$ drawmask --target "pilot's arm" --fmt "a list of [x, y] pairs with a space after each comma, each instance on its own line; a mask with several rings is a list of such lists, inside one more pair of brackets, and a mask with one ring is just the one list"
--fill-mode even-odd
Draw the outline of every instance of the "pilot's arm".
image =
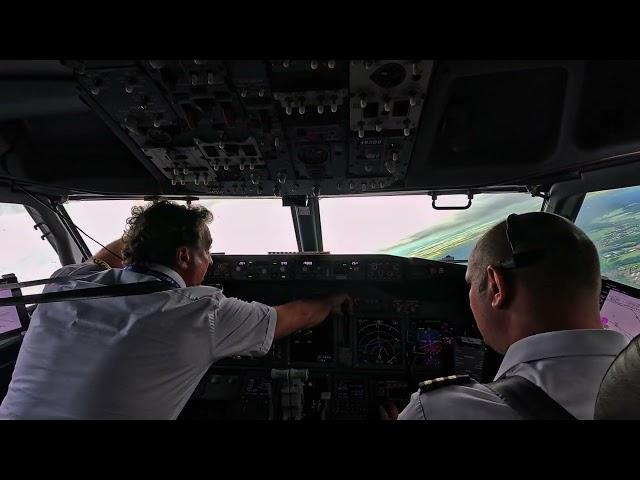
[[[118, 255], [122, 255], [123, 243], [122, 239], [118, 239], [109, 244], [94, 255], [90, 257], [83, 263], [66, 265], [53, 272], [51, 276], [52, 278], [70, 275], [79, 275], [95, 273], [101, 269], [116, 268], [123, 268], [122, 259], [111, 253], [108, 250]], [[46, 285], [42, 293], [50, 293], [54, 287], [50, 285]]]
[[274, 307], [269, 306], [256, 302], [246, 302], [235, 298], [222, 296], [217, 310], [211, 319], [211, 327], [213, 346], [216, 358], [222, 358], [238, 355], [261, 356], [266, 354], [272, 345], [272, 341], [290, 334], [298, 330], [311, 328], [319, 324], [332, 312], [339, 312], [344, 304], [350, 312], [351, 306], [351, 299], [346, 295], [335, 295], [324, 299], [298, 300]]
[[299, 300], [275, 307], [277, 314], [277, 321], [275, 329], [274, 339], [278, 339], [286, 336], [298, 330], [311, 328], [321, 323], [331, 313], [342, 313], [345, 308], [349, 311], [352, 309], [350, 298], [346, 294], [341, 294], [321, 299], [305, 300]]
[[87, 262], [93, 262], [97, 259], [97, 263], [104, 262], [113, 268], [123, 268], [123, 259], [113, 254], [122, 255], [123, 245], [124, 247], [122, 237], [109, 244], [87, 260]]

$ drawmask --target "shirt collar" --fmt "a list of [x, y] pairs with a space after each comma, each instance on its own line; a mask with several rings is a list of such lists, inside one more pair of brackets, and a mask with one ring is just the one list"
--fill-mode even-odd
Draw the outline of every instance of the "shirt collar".
[[186, 288], [186, 284], [183, 278], [174, 270], [164, 265], [155, 263], [150, 263], [146, 265], [150, 270], [154, 270], [158, 272], [162, 273], [168, 276], [179, 284], [181, 288]]
[[621, 334], [612, 330], [598, 329], [584, 329], [582, 330], [567, 330], [547, 332], [526, 337], [512, 344], [507, 351], [494, 380], [499, 379], [509, 370], [519, 364], [544, 359], [556, 357], [604, 355], [615, 357], [627, 344], [626, 338]]

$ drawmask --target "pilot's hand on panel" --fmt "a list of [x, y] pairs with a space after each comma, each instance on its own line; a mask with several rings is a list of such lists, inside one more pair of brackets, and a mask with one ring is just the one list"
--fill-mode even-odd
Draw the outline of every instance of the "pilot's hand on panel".
[[351, 316], [353, 313], [353, 301], [349, 295], [345, 294], [331, 296], [332, 306], [331, 314], [346, 315]]
[[381, 420], [397, 420], [399, 413], [397, 408], [394, 402], [389, 399], [382, 404], [378, 407]]

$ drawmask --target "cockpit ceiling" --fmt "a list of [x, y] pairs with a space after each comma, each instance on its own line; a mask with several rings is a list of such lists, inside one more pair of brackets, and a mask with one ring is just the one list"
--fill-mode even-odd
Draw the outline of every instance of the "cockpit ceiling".
[[335, 195], [548, 184], [559, 178], [569, 178], [590, 165], [625, 156], [632, 160], [640, 147], [640, 61], [462, 61], [402, 60], [175, 60], [47, 61], [0, 61], [0, 177], [107, 194], [222, 195], [228, 196]]

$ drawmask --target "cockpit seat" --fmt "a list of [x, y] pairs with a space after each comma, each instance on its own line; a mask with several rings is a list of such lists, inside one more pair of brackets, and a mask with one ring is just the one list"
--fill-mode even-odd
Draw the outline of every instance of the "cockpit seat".
[[601, 384], [595, 407], [595, 420], [640, 419], [640, 336], [638, 334], [616, 358], [605, 375]]

